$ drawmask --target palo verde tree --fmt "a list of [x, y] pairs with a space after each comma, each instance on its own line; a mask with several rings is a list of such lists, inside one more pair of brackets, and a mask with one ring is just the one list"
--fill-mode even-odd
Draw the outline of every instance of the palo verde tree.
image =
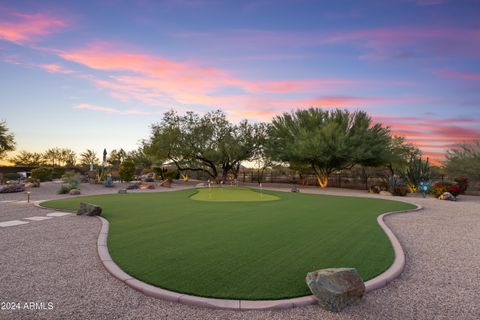
[[9, 160], [14, 163], [17, 166], [28, 166], [35, 167], [43, 165], [44, 163], [43, 155], [41, 153], [33, 152], [29, 152], [25, 150], [22, 150], [14, 157]]
[[80, 154], [80, 164], [86, 167], [88, 167], [91, 165], [98, 166], [100, 162], [99, 163], [99, 159], [97, 156], [96, 152], [91, 149], [87, 149], [86, 151]]
[[462, 144], [455, 148], [453, 148], [447, 151], [446, 158], [445, 168], [449, 176], [454, 177], [467, 177], [475, 181], [480, 181], [480, 140], [478, 140], [469, 144]]
[[277, 116], [273, 119], [268, 131], [268, 141], [266, 147], [272, 159], [298, 166], [309, 166], [314, 172], [321, 187], [326, 187], [328, 183], [328, 176], [335, 171], [350, 168], [356, 164], [380, 165], [384, 161], [390, 141], [389, 129], [377, 124], [372, 125], [371, 118], [364, 112], [351, 112], [339, 109], [331, 111], [327, 111], [317, 108], [313, 108], [284, 114]]
[[9, 130], [7, 126], [5, 121], [0, 121], [0, 159], [4, 159], [3, 158], [7, 152], [12, 151], [15, 149], [15, 143], [14, 136]]
[[207, 173], [214, 181], [225, 180], [229, 173], [237, 176], [241, 161], [248, 160], [254, 156], [262, 145], [265, 138], [265, 124], [252, 124], [245, 120], [237, 124], [233, 124], [227, 120], [226, 115], [220, 110], [209, 112], [202, 116], [190, 111], [181, 116], [173, 110], [165, 113], [162, 121], [153, 125], [151, 137], [146, 143], [145, 151], [157, 161], [164, 159], [173, 162], [180, 172], [195, 171], [202, 171]]

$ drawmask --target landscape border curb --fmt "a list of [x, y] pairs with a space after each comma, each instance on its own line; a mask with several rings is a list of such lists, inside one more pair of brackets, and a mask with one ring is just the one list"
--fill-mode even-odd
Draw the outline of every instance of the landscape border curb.
[[[276, 310], [287, 309], [314, 304], [318, 301], [314, 295], [295, 298], [275, 300], [248, 300], [208, 298], [179, 293], [153, 286], [134, 278], [126, 273], [114, 262], [109, 253], [107, 245], [109, 222], [104, 218], [98, 216], [102, 224], [97, 241], [97, 249], [100, 260], [110, 274], [130, 287], [148, 296], [168, 301], [181, 303], [183, 304], [217, 309], [240, 310]], [[423, 209], [421, 205], [414, 204], [417, 208], [407, 210], [395, 211], [384, 213], [377, 217], [378, 223], [389, 239], [394, 250], [395, 259], [392, 265], [384, 272], [376, 277], [365, 282], [365, 292], [367, 293], [384, 287], [399, 276], [403, 272], [405, 265], [405, 254], [400, 242], [393, 232], [385, 223], [384, 218], [390, 215], [402, 213], [415, 212]]]

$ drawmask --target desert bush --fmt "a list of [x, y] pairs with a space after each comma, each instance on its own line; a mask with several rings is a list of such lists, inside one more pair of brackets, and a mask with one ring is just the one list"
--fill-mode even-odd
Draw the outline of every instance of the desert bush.
[[7, 180], [17, 180], [21, 178], [22, 176], [20, 174], [16, 173], [5, 173], [4, 176]]
[[164, 179], [163, 175], [164, 171], [163, 168], [159, 167], [153, 167], [152, 169], [155, 175], [155, 179], [159, 180], [163, 180]]
[[402, 186], [398, 185], [393, 187], [391, 193], [392, 191], [392, 195], [397, 196], [406, 196], [408, 192], [408, 190], [406, 186]]
[[456, 197], [462, 193], [462, 188], [458, 184], [454, 184], [447, 187], [447, 191], [451, 193], [454, 197]]
[[451, 192], [448, 190], [450, 186], [454, 185], [454, 183], [446, 181], [444, 182], [438, 182], [434, 184], [431, 190], [434, 196], [437, 198], [445, 192]]
[[52, 179], [59, 179], [65, 174], [66, 170], [66, 168], [60, 167], [54, 167], [52, 170]]
[[74, 188], [70, 188], [70, 186], [66, 184], [62, 184], [60, 187], [59, 191], [58, 189], [58, 194], [67, 194]]
[[121, 180], [126, 181], [132, 181], [134, 177], [135, 173], [135, 164], [133, 161], [129, 160], [125, 160], [120, 164], [119, 173]]
[[467, 177], [460, 177], [462, 178], [458, 178], [454, 179], [454, 180], [460, 188], [461, 189], [460, 192], [462, 194], [467, 190], [469, 183], [469, 181]]
[[39, 179], [35, 179], [31, 177], [30, 177], [26, 179], [25, 182], [30, 183], [34, 184], [33, 185], [33, 187], [40, 187], [40, 181]]
[[33, 179], [37, 179], [42, 182], [49, 181], [53, 180], [52, 179], [52, 175], [53, 171], [51, 168], [47, 167], [38, 167], [40, 168], [33, 169], [31, 175], [31, 176]]

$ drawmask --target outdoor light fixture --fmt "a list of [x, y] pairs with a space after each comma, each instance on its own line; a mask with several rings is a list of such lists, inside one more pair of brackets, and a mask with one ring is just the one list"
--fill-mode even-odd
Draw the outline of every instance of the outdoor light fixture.
[[31, 202], [30, 201], [30, 196], [31, 192], [29, 190], [27, 193], [27, 203]]

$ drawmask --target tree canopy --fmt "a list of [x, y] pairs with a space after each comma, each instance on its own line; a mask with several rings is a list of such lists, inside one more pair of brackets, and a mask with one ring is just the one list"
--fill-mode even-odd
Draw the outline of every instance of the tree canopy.
[[474, 180], [480, 180], [480, 139], [474, 142], [469, 144], [462, 144], [457, 148], [453, 148], [447, 151], [446, 158], [446, 162], [445, 167], [448, 174], [453, 177], [468, 177]]
[[150, 138], [146, 143], [145, 151], [155, 159], [172, 161], [180, 171], [203, 171], [209, 174], [212, 179], [216, 180], [221, 179], [225, 180], [230, 173], [236, 176], [242, 161], [251, 159], [260, 149], [265, 139], [265, 125], [261, 123], [252, 124], [245, 120], [238, 124], [234, 124], [228, 121], [223, 111], [217, 110], [201, 116], [193, 112], [188, 112], [182, 116], [173, 111], [166, 112], [161, 122], [152, 125], [152, 133]]
[[14, 136], [9, 130], [7, 126], [5, 121], [0, 121], [0, 159], [3, 159], [7, 152], [9, 151], [13, 151], [15, 148], [15, 141]]
[[328, 176], [334, 171], [349, 168], [356, 164], [376, 166], [385, 162], [389, 154], [390, 136], [389, 129], [377, 124], [372, 125], [372, 119], [364, 112], [351, 112], [339, 109], [331, 111], [327, 111], [317, 108], [312, 108], [283, 114], [275, 117], [269, 127], [268, 135], [269, 139], [266, 146], [268, 153], [273, 160], [285, 162], [298, 166], [309, 165], [315, 173], [321, 188], [328, 185]]
[[80, 163], [85, 166], [95, 165], [99, 165], [99, 159], [97, 156], [96, 152], [90, 149], [87, 149], [86, 151], [80, 154]]

